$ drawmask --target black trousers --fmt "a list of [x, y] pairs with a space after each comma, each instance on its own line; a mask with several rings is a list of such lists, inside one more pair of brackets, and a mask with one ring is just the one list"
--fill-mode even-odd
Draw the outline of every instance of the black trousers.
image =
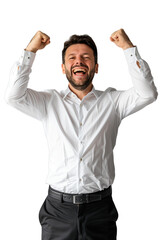
[[39, 218], [42, 228], [42, 240], [116, 240], [117, 231], [116, 222], [118, 218], [118, 213], [117, 211], [111, 195], [110, 195], [105, 198], [99, 201], [77, 205], [72, 203], [62, 202], [51, 197], [48, 195], [42, 206], [39, 213]]

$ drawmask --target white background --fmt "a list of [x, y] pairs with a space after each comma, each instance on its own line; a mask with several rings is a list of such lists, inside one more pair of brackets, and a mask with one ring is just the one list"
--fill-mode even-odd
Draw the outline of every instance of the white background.
[[[89, 34], [96, 42], [99, 52], [99, 71], [94, 80], [94, 84], [97, 89], [103, 90], [110, 86], [120, 89], [128, 89], [131, 85], [131, 80], [122, 50], [109, 41], [111, 33], [123, 27], [132, 41], [138, 48], [141, 55], [149, 64], [152, 70], [157, 88], [160, 89], [159, 54], [160, 56], [159, 29], [160, 19], [159, 14], [159, 1], [136, 0], [132, 1], [126, 0], [103, 1], [85, 0], [78, 1], [30, 0], [25, 1], [21, 0], [6, 0], [1, 2], [0, 11], [0, 97], [0, 108], [1, 112], [0, 121], [0, 226], [0, 238], [4, 240], [16, 239], [17, 240], [40, 239], [41, 229], [38, 220], [38, 212], [46, 196], [48, 187], [45, 183], [47, 168], [48, 149], [41, 123], [21, 113], [7, 105], [4, 100], [4, 95], [8, 80], [10, 69], [37, 30], [41, 30], [49, 35], [51, 39], [51, 44], [38, 53], [34, 64], [29, 87], [39, 90], [54, 88], [58, 90], [67, 88], [67, 81], [61, 72], [61, 52], [64, 42], [73, 34]], [[160, 148], [159, 143], [160, 127], [159, 100], [139, 112], [125, 119], [121, 125], [115, 150], [116, 179], [113, 185], [113, 197], [119, 213], [118, 228], [118, 240], [143, 240], [160, 239], [159, 223], [160, 209], [160, 162]]]

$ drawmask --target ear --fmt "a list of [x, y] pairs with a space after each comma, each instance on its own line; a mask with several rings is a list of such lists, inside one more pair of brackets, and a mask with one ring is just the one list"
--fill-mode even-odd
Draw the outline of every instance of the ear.
[[64, 64], [61, 64], [61, 66], [63, 74], [65, 74], [65, 68]]
[[98, 73], [98, 69], [99, 65], [97, 64], [96, 63], [95, 69], [95, 73]]

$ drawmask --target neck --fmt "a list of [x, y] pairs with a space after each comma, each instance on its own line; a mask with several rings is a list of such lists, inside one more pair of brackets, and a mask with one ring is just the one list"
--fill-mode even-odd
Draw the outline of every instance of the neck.
[[86, 89], [82, 90], [79, 90], [75, 89], [69, 82], [69, 87], [72, 92], [77, 95], [77, 97], [81, 100], [91, 91], [93, 87], [92, 82]]

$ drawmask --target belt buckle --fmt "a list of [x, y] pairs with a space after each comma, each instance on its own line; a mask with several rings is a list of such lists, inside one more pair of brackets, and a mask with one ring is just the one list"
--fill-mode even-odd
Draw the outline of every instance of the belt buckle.
[[83, 194], [79, 194], [81, 195], [73, 195], [73, 204], [83, 204], [84, 203], [83, 199], [84, 201], [83, 196]]

